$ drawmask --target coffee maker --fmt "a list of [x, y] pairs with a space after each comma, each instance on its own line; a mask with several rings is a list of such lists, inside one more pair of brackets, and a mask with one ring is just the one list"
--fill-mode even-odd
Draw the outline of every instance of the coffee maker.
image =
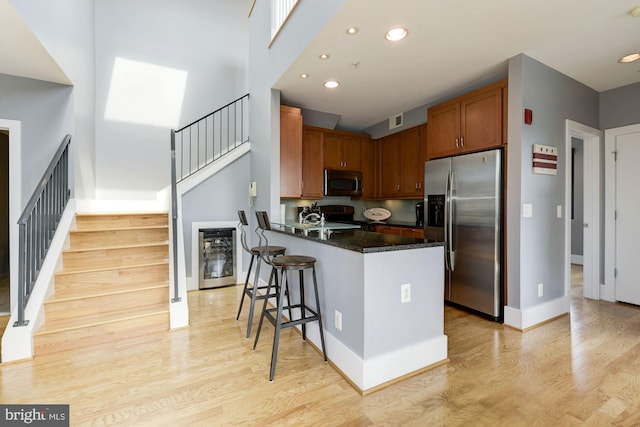
[[418, 202], [415, 207], [416, 219], [416, 227], [424, 227], [424, 202]]

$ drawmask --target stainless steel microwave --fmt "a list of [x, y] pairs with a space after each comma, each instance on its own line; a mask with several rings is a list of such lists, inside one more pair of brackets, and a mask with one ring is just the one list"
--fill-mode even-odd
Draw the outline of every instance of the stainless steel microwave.
[[339, 196], [362, 197], [362, 173], [359, 171], [335, 170], [325, 169], [324, 174], [324, 196]]

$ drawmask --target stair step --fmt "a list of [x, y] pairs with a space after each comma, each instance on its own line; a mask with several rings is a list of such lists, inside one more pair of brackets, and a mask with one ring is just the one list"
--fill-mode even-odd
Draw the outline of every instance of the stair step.
[[89, 298], [101, 296], [118, 294], [122, 293], [146, 290], [147, 289], [154, 289], [158, 287], [167, 287], [169, 283], [168, 273], [158, 281], [152, 281], [148, 280], [135, 283], [124, 282], [122, 283], [108, 283], [101, 285], [82, 286], [82, 285], [63, 287], [60, 289], [56, 286], [55, 294], [48, 300], [44, 303], [68, 301], [75, 299]]
[[111, 286], [100, 293], [100, 289], [96, 288], [88, 289], [81, 289], [75, 294], [68, 292], [62, 294], [57, 291], [53, 298], [45, 302], [45, 317], [47, 324], [63, 319], [77, 318], [78, 323], [84, 322], [87, 317], [96, 314], [104, 314], [113, 311], [121, 312], [126, 310], [153, 305], [167, 304], [169, 297], [169, 283], [165, 282], [140, 285], [136, 288], [128, 288], [124, 285]]
[[48, 321], [34, 335], [34, 349], [36, 356], [66, 350], [91, 346], [149, 334], [149, 333], [169, 330], [169, 310], [168, 303], [164, 303], [147, 307], [139, 307], [134, 310], [126, 310], [90, 316], [86, 316], [85, 320], [81, 323], [75, 318], [56, 321]]
[[77, 288], [90, 289], [96, 288], [100, 290], [115, 285], [135, 286], [141, 284], [160, 282], [168, 280], [169, 274], [169, 264], [164, 260], [164, 262], [146, 263], [124, 267], [115, 267], [107, 268], [89, 269], [82, 271], [71, 272], [63, 271], [56, 273], [55, 280], [56, 295], [59, 292], [76, 292]]
[[105, 214], [76, 214], [76, 230], [114, 229], [143, 227], [150, 226], [168, 226], [168, 215], [165, 211], [164, 213], [127, 213]]
[[138, 213], [134, 214], [76, 214], [76, 230], [69, 233], [70, 248], [62, 253], [63, 270], [55, 274], [55, 294], [44, 304], [45, 323], [33, 336], [35, 356], [49, 353], [113, 342], [141, 336], [158, 331], [168, 331], [170, 326], [169, 293], [169, 262], [168, 213]]
[[131, 246], [101, 249], [95, 249], [65, 250], [63, 254], [63, 267], [65, 272], [75, 272], [93, 270], [102, 268], [119, 267], [125, 267], [147, 263], [162, 262], [168, 262], [168, 258], [169, 250], [168, 243], [163, 243], [159, 244], [135, 245]]
[[163, 225], [157, 226], [120, 228], [106, 229], [100, 229], [74, 230], [70, 232], [70, 246], [74, 249], [90, 249], [112, 247], [127, 245], [157, 243], [168, 242], [168, 226]]

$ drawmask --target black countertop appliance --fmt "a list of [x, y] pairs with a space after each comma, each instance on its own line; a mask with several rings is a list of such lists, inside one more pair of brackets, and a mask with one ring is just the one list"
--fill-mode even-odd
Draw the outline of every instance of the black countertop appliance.
[[415, 207], [416, 219], [416, 226], [419, 227], [424, 227], [424, 202], [418, 202]]

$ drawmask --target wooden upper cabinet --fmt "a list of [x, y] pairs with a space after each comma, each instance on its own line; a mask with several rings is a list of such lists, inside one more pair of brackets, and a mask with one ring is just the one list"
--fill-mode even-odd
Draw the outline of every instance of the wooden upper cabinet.
[[378, 191], [376, 183], [377, 181], [377, 171], [375, 142], [369, 136], [360, 138], [360, 151], [361, 169], [363, 178], [362, 182], [363, 190], [362, 199], [375, 199], [378, 195]]
[[400, 195], [401, 188], [400, 177], [401, 143], [401, 135], [398, 133], [381, 138], [380, 143], [380, 188], [381, 196], [386, 197], [394, 197]]
[[360, 137], [343, 135], [336, 133], [329, 132], [325, 132], [324, 147], [324, 168], [329, 169], [360, 170], [361, 166]]
[[460, 149], [463, 151], [475, 151], [487, 148], [497, 147], [502, 144], [502, 89], [498, 88], [489, 92], [466, 99], [461, 102], [461, 134]]
[[503, 101], [503, 91], [506, 90], [507, 80], [505, 79], [432, 107], [428, 111], [428, 134], [427, 155], [429, 159], [482, 150], [501, 146], [504, 142], [503, 133], [503, 110], [506, 106]]
[[323, 134], [321, 131], [304, 127], [302, 139], [302, 197], [310, 199], [319, 199], [323, 198]]
[[420, 147], [420, 127], [415, 127], [401, 132], [400, 161], [399, 169], [400, 173], [400, 195], [422, 197], [422, 179], [423, 173], [419, 172], [423, 169], [423, 163], [421, 162]]
[[282, 105], [280, 107], [280, 195], [284, 198], [300, 198], [302, 194], [302, 118], [301, 109]]
[[419, 199], [423, 198], [424, 163], [426, 159], [426, 125], [420, 125], [385, 137], [378, 140], [380, 145], [380, 196], [397, 199]]
[[455, 154], [459, 151], [460, 123], [460, 103], [454, 103], [433, 107], [428, 110], [428, 150], [427, 148], [429, 158], [443, 157]]

